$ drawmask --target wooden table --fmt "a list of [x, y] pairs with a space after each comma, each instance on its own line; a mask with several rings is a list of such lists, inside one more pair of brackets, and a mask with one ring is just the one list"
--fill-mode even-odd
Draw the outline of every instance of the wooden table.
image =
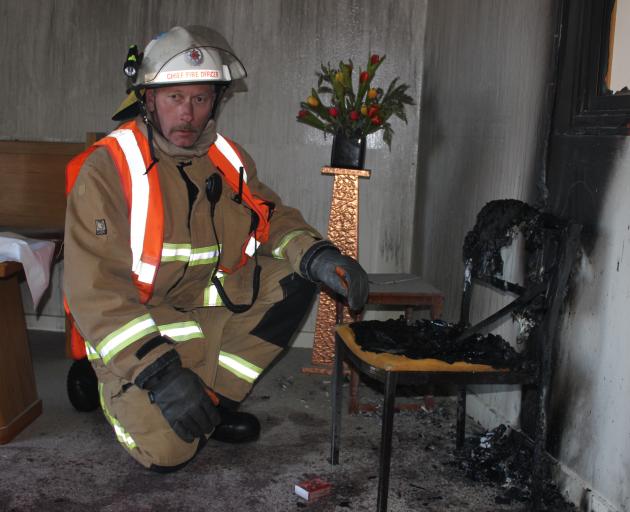
[[392, 306], [403, 306], [405, 313], [405, 317], [409, 320], [414, 309], [425, 308], [430, 310], [430, 315], [433, 320], [441, 317], [444, 298], [442, 292], [416, 275], [407, 273], [389, 274], [369, 274], [370, 289], [367, 303]]
[[22, 264], [15, 262], [0, 262], [0, 444], [7, 443], [32, 422], [42, 413], [42, 402], [38, 398], [26, 328], [18, 278], [22, 270]]

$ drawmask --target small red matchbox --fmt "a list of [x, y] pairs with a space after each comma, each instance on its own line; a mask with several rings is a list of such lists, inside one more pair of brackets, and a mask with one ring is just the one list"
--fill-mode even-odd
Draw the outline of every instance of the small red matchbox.
[[332, 484], [320, 478], [314, 478], [299, 483], [295, 485], [295, 494], [308, 501], [314, 500], [330, 494], [332, 488]]

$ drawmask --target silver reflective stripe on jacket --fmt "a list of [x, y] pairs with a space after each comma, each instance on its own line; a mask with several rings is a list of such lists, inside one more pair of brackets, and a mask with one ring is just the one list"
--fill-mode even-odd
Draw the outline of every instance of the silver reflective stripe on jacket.
[[[223, 302], [218, 293], [215, 285], [210, 280], [207, 287], [204, 291], [204, 306], [223, 306]], [[225, 279], [225, 275], [222, 271], [217, 271], [216, 275], [222, 285], [224, 284]]]
[[132, 253], [132, 272], [138, 276], [138, 281], [151, 284], [155, 278], [156, 266], [141, 260], [144, 244], [144, 239], [148, 215], [149, 195], [149, 181], [141, 151], [132, 130], [128, 129], [121, 129], [111, 132], [108, 136], [116, 139], [125, 157], [130, 172], [131, 184], [130, 227], [130, 245]]
[[158, 329], [152, 317], [148, 313], [129, 322], [103, 339], [96, 348], [104, 363], [106, 364], [122, 350], [131, 344], [152, 332], [159, 333]]
[[224, 137], [217, 133], [217, 137], [215, 143], [217, 148], [236, 170], [238, 173], [242, 167], [243, 170], [243, 181], [247, 183], [248, 178], [242, 162], [238, 155]]
[[219, 361], [219, 365], [233, 374], [249, 383], [252, 383], [259, 377], [263, 370], [257, 366], [236, 355], [221, 351], [220, 350]]
[[182, 342], [197, 338], [203, 338], [204, 335], [200, 326], [196, 321], [185, 321], [162, 325], [159, 326], [159, 330], [160, 334], [169, 338], [176, 342]]
[[277, 259], [285, 259], [285, 249], [288, 244], [292, 240], [296, 237], [302, 235], [306, 235], [315, 236], [315, 234], [308, 230], [296, 230], [288, 233], [282, 238], [278, 245], [274, 248], [272, 252], [272, 256]]
[[161, 263], [176, 261], [187, 263], [190, 265], [199, 265], [216, 263], [218, 259], [220, 249], [220, 245], [207, 246], [193, 249], [191, 245], [187, 243], [183, 244], [163, 243], [161, 259]]
[[99, 388], [99, 395], [101, 407], [106, 418], [113, 428], [117, 438], [120, 443], [126, 446], [130, 449], [133, 449], [137, 447], [136, 443], [132, 437], [122, 426], [116, 418], [111, 415], [105, 405], [103, 394], [103, 384], [99, 382], [98, 390]]

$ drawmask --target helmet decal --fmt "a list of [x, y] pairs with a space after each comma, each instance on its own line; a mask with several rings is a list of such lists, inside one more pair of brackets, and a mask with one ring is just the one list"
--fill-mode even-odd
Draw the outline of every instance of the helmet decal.
[[199, 48], [193, 48], [184, 53], [184, 57], [187, 63], [191, 64], [193, 66], [198, 66], [202, 64], [204, 59], [203, 54]]

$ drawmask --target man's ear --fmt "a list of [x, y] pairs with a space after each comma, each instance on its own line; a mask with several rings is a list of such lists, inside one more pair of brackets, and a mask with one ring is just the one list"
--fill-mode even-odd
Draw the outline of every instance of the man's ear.
[[154, 112], [155, 110], [155, 91], [151, 89], [147, 89], [146, 92], [146, 96], [145, 101], [147, 108], [148, 112]]

